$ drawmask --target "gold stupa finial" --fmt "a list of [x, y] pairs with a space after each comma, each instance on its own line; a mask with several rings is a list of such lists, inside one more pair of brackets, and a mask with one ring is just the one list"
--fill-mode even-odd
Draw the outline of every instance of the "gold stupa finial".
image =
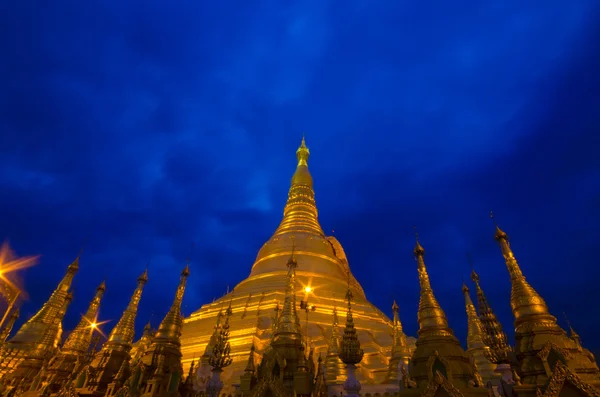
[[419, 238], [419, 234], [416, 226], [414, 226], [415, 236], [416, 243], [415, 244], [414, 252], [415, 256], [424, 256], [425, 252], [424, 248], [421, 246]]
[[467, 337], [467, 344], [469, 348], [480, 345], [485, 345], [484, 338], [485, 340], [485, 331], [480, 319], [477, 314], [475, 307], [471, 298], [469, 289], [463, 281], [462, 287], [462, 291], [464, 295], [465, 301], [465, 306], [467, 317], [468, 322]]
[[296, 152], [296, 154], [298, 161], [298, 166], [302, 165], [307, 166], [307, 162], [310, 155], [310, 151], [306, 145], [304, 133], [303, 132], [302, 140], [300, 145]]
[[479, 309], [479, 318], [483, 331], [482, 338], [485, 345], [490, 348], [484, 351], [487, 359], [494, 364], [510, 364], [510, 354], [512, 350], [508, 342], [507, 337], [502, 328], [502, 326], [489, 304], [485, 295], [479, 283], [480, 278], [473, 268], [471, 274], [471, 278], [475, 285]]
[[74, 278], [79, 268], [79, 255], [68, 267], [63, 277], [49, 298], [43, 305], [41, 309], [21, 326], [16, 333], [7, 343], [14, 343], [19, 346], [26, 346], [37, 351], [41, 351], [45, 349], [52, 352], [56, 347], [57, 340], [60, 338], [61, 328], [57, 325], [61, 323], [65, 313], [62, 308], [66, 309], [65, 304], [69, 299]]
[[178, 340], [181, 335], [183, 320], [181, 312], [181, 306], [188, 278], [190, 273], [189, 268], [189, 256], [186, 264], [180, 275], [180, 279], [173, 302], [168, 312], [160, 324], [155, 335], [155, 339], [161, 339]]
[[515, 327], [517, 328], [522, 324], [529, 322], [542, 322], [549, 325], [553, 324], [556, 325], [556, 320], [549, 312], [547, 305], [543, 299], [526, 280], [510, 246], [508, 235], [496, 224], [494, 238], [499, 243], [510, 277], [512, 287], [511, 292], [511, 306], [515, 320]]
[[310, 152], [303, 138], [299, 148], [296, 150], [297, 164], [296, 169], [292, 177], [286, 205], [284, 209], [284, 216], [279, 226], [273, 236], [278, 236], [282, 234], [299, 232], [324, 237], [323, 231], [318, 221], [318, 213], [314, 197], [313, 180], [309, 170], [307, 161], [310, 155]]
[[343, 363], [348, 365], [349, 364], [355, 365], [362, 361], [364, 353], [360, 345], [354, 324], [351, 305], [353, 297], [350, 287], [350, 272], [347, 270], [348, 280], [348, 287], [346, 295], [347, 303], [348, 307], [347, 311], [346, 322], [340, 348], [339, 356]]
[[148, 280], [148, 269], [146, 268], [142, 274], [137, 279], [137, 286], [133, 293], [128, 305], [124, 311], [118, 323], [112, 330], [108, 338], [108, 341], [104, 344], [103, 349], [107, 349], [112, 348], [112, 345], [119, 345], [130, 346], [133, 342], [135, 331], [134, 327], [138, 309], [142, 294], [143, 289]]
[[393, 338], [392, 353], [392, 357], [399, 356], [403, 358], [409, 356], [408, 342], [407, 344], [406, 336], [403, 331], [403, 327], [400, 319], [399, 312], [399, 306], [394, 299], [392, 307], [393, 315]]
[[434, 295], [430, 282], [424, 259], [425, 251], [420, 242], [418, 233], [415, 226], [416, 243], [414, 251], [415, 258], [417, 262], [418, 274], [420, 286], [420, 296], [418, 314], [419, 330], [418, 332], [419, 336], [425, 335], [431, 333], [438, 335], [442, 334], [447, 335], [453, 335], [452, 331], [450, 330], [446, 316]]
[[92, 332], [97, 328], [96, 320], [98, 315], [100, 304], [106, 288], [105, 282], [103, 280], [100, 285], [96, 288], [96, 294], [90, 303], [86, 312], [82, 317], [80, 321], [73, 331], [69, 335], [65, 341], [61, 349], [62, 352], [72, 352], [81, 355], [88, 351], [92, 340]]

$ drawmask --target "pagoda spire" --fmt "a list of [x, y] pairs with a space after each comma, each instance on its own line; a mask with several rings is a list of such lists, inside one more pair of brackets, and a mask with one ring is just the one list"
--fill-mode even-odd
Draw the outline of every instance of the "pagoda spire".
[[[522, 323], [533, 321], [539, 322], [540, 321], [550, 324], [556, 324], [556, 318], [551, 315], [545, 302], [541, 296], [530, 286], [522, 272], [510, 246], [508, 236], [497, 224], [494, 219], [495, 230], [494, 238], [499, 244], [509, 273], [512, 286], [511, 295], [511, 306], [515, 320], [515, 327], [518, 328]], [[493, 213], [490, 212], [490, 217], [494, 220]]]
[[470, 295], [470, 292], [467, 286], [463, 282], [462, 290], [465, 300], [465, 305], [468, 322], [467, 344], [469, 348], [474, 347], [479, 347], [485, 345], [483, 341], [484, 335], [484, 331], [482, 323], [478, 316], [474, 305]]
[[112, 330], [103, 348], [103, 350], [107, 347], [113, 345], [123, 345], [130, 349], [133, 342], [135, 331], [134, 326], [138, 308], [141, 298], [143, 289], [148, 280], [148, 271], [147, 269], [137, 278], [137, 286], [131, 298], [129, 303], [116, 326]]
[[273, 341], [276, 342], [281, 339], [295, 339], [302, 340], [301, 330], [299, 318], [297, 314], [295, 289], [296, 285], [296, 277], [295, 270], [298, 265], [292, 249], [292, 253], [289, 258], [287, 263], [288, 271], [288, 277], [285, 292], [284, 304], [278, 319]]
[[[65, 274], [60, 282], [49, 298], [38, 312], [26, 322], [21, 327], [13, 337], [7, 343], [14, 343], [21, 346], [25, 344], [35, 345], [38, 350], [40, 348], [39, 344], [42, 343], [41, 336], [46, 334], [46, 328], [53, 328], [52, 325], [57, 319], [61, 324], [64, 314], [61, 314], [65, 301], [68, 297], [71, 286], [75, 275], [79, 268], [80, 252], [73, 262], [69, 265]], [[45, 348], [56, 348], [61, 327], [60, 326], [55, 329], [55, 335], [49, 339], [51, 344], [50, 346], [45, 346]], [[59, 320], [56, 316], [60, 316]]]
[[485, 344], [486, 338], [485, 329], [477, 313], [475, 306], [472, 301], [468, 287], [463, 282], [462, 291], [464, 295], [468, 326], [467, 331], [467, 352], [473, 359], [475, 365], [478, 369], [485, 381], [491, 380], [497, 378], [496, 369], [496, 365], [489, 360], [490, 352], [490, 348]]
[[332, 330], [325, 359], [325, 367], [327, 384], [335, 384], [345, 375], [346, 371], [344, 363], [341, 360], [339, 356], [339, 348], [340, 344], [339, 325], [337, 307], [334, 307], [333, 312]]
[[5, 343], [5, 342], [8, 338], [13, 328], [15, 323], [19, 317], [20, 313], [20, 309], [16, 308], [12, 313], [8, 321], [5, 325], [0, 332], [0, 345]]
[[361, 388], [361, 385], [355, 375], [356, 365], [362, 361], [364, 353], [361, 348], [357, 333], [354, 324], [352, 312], [352, 303], [353, 295], [350, 286], [350, 274], [348, 270], [348, 285], [346, 294], [346, 298], [348, 307], [347, 311], [346, 322], [340, 348], [340, 358], [346, 366], [347, 372], [347, 378], [344, 383], [343, 388], [349, 397], [358, 397]]
[[502, 328], [502, 326], [489, 304], [479, 282], [479, 276], [473, 269], [471, 273], [471, 278], [475, 285], [479, 309], [479, 316], [480, 322], [484, 331], [482, 335], [482, 340], [489, 349], [487, 351], [487, 357], [493, 364], [510, 364], [510, 359], [509, 355], [512, 350], [508, 342], [507, 337]]
[[318, 213], [314, 197], [313, 180], [308, 168], [308, 161], [310, 153], [303, 136], [300, 147], [296, 150], [296, 156], [298, 161], [296, 170], [292, 178], [287, 201], [284, 211], [284, 217], [274, 235], [275, 236], [286, 233], [292, 232], [297, 233], [297, 232], [313, 234], [324, 237], [324, 233], [318, 221]]
[[393, 313], [393, 341], [391, 354], [391, 358], [389, 364], [387, 379], [388, 382], [396, 384], [400, 381], [399, 372], [399, 365], [407, 366], [411, 356], [411, 352], [399, 317], [399, 307], [394, 299], [392, 307]]
[[87, 393], [91, 392], [97, 394], [106, 392], [108, 386], [112, 384], [116, 375], [123, 365], [124, 361], [129, 361], [135, 332], [134, 328], [137, 312], [143, 289], [148, 280], [148, 272], [147, 269], [137, 278], [137, 286], [129, 302], [120, 319], [109, 335], [108, 340], [105, 342], [100, 351], [96, 353], [90, 365], [95, 375], [91, 378], [87, 378], [84, 387]]
[[98, 311], [102, 297], [105, 291], [105, 282], [103, 281], [96, 290], [96, 293], [87, 310], [76, 327], [68, 336], [61, 349], [48, 366], [45, 381], [47, 391], [54, 393], [58, 392], [65, 383], [76, 368], [84, 359], [90, 347], [92, 340], [92, 335], [97, 326], [96, 322]]
[[101, 300], [106, 288], [104, 280], [96, 289], [96, 293], [87, 310], [74, 330], [70, 333], [62, 347], [62, 352], [65, 353], [70, 352], [83, 355], [89, 348], [94, 330]]
[[418, 336], [430, 335], [454, 335], [449, 327], [447, 317], [435, 297], [432, 289], [424, 260], [425, 251], [420, 243], [418, 233], [416, 233], [416, 242], [414, 250], [415, 258], [417, 262], [420, 287], [420, 297], [418, 311], [418, 321], [419, 325]]
[[186, 286], [188, 276], [190, 275], [189, 266], [187, 263], [180, 276], [180, 281], [176, 293], [176, 295], [169, 311], [160, 324], [154, 338], [155, 340], [166, 339], [177, 341], [178, 344], [183, 322], [181, 311], [181, 306]]

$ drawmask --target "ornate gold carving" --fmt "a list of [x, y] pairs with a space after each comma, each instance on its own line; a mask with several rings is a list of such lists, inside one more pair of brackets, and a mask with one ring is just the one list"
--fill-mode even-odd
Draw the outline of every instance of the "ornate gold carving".
[[464, 395], [447, 379], [437, 370], [435, 376], [431, 379], [421, 397], [435, 397], [436, 393], [440, 387], [451, 397], [464, 397]]
[[555, 367], [552, 375], [549, 380], [546, 388], [543, 394], [538, 388], [536, 392], [538, 397], [557, 397], [559, 396], [567, 381], [574, 387], [589, 397], [600, 397], [600, 390], [584, 382], [581, 378], [571, 371], [569, 369], [566, 365], [559, 361]]
[[571, 352], [566, 349], [560, 347], [554, 343], [550, 341], [548, 341], [541, 350], [537, 354], [540, 359], [544, 361], [547, 361], [548, 356], [552, 349], [556, 350], [559, 353], [563, 356], [565, 360], [569, 360], [573, 357], [572, 356]]
[[[433, 371], [433, 366], [436, 360], [438, 360], [444, 365], [446, 372], [449, 381], [452, 382], [452, 376], [451, 365], [449, 361], [445, 357], [441, 356], [437, 350], [436, 350], [432, 356], [428, 359], [427, 364], [427, 368], [428, 376], [430, 381], [435, 378]], [[436, 371], [436, 374], [440, 372]]]

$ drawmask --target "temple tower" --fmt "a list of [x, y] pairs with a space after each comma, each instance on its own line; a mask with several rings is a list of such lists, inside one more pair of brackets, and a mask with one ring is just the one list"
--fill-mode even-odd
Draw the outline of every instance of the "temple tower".
[[583, 389], [587, 387], [600, 388], [600, 373], [594, 357], [589, 350], [583, 348], [577, 338], [572, 338], [558, 325], [555, 317], [551, 315], [545, 301], [527, 281], [516, 259], [509, 243], [508, 235], [496, 224], [494, 237], [499, 245], [506, 264], [512, 286], [510, 303], [515, 320], [515, 352], [518, 363], [517, 371], [520, 378], [520, 385], [514, 387], [520, 397], [535, 396], [538, 389], [544, 390], [556, 382], [568, 383], [572, 387]]
[[82, 362], [85, 356], [88, 352], [92, 341], [92, 335], [97, 326], [97, 317], [101, 300], [106, 288], [104, 281], [96, 288], [96, 293], [87, 310], [76, 327], [69, 335], [58, 353], [52, 359], [48, 366], [46, 378], [43, 385], [38, 385], [36, 390], [51, 394], [58, 392], [65, 385], [78, 363]]
[[467, 331], [467, 353], [474, 361], [485, 383], [490, 382], [497, 385], [499, 381], [499, 376], [495, 371], [496, 365], [489, 361], [489, 347], [484, 343], [485, 335], [485, 330], [478, 316], [467, 286], [463, 283], [462, 291], [464, 295], [468, 326]]
[[[296, 152], [296, 168], [292, 178], [282, 220], [276, 230], [259, 251], [248, 278], [239, 283], [230, 293], [202, 307], [186, 318], [182, 338], [182, 347], [184, 370], [188, 368], [194, 358], [202, 357], [209, 345], [219, 311], [231, 301], [233, 314], [230, 328], [237, 330], [231, 337], [233, 364], [223, 371], [222, 379], [225, 385], [223, 393], [233, 393], [245, 369], [250, 350], [253, 345], [258, 356], [263, 355], [272, 335], [273, 320], [270, 314], [284, 298], [287, 281], [286, 259], [290, 257], [295, 246], [294, 256], [300, 265], [296, 271], [298, 301], [302, 299], [317, 307], [308, 320], [308, 336], [314, 348], [314, 354], [326, 357], [330, 344], [330, 328], [334, 320], [334, 308], [344, 306], [349, 264], [341, 244], [333, 236], [326, 236], [319, 222], [312, 177], [308, 167], [310, 152], [304, 139]], [[381, 384], [388, 374], [389, 356], [393, 341], [393, 322], [368, 301], [362, 288], [350, 271], [350, 280], [353, 297], [353, 314], [358, 337], [368, 359], [362, 363], [357, 375], [362, 384]], [[414, 347], [415, 338], [408, 337], [407, 344]], [[331, 364], [327, 364], [327, 372], [332, 369]], [[332, 382], [330, 375], [326, 382]]]
[[481, 378], [470, 358], [461, 347], [459, 342], [449, 327], [447, 318], [433, 292], [424, 259], [425, 251], [421, 245], [417, 236], [414, 253], [417, 264], [420, 287], [420, 297], [418, 311], [418, 319], [419, 327], [416, 347], [411, 361], [412, 367], [408, 373], [414, 384], [410, 385], [407, 378], [403, 392], [408, 396], [413, 395], [421, 395], [426, 390], [431, 391], [426, 395], [434, 395], [439, 388], [449, 395], [478, 396], [487, 396], [489, 391], [485, 389]]
[[148, 280], [147, 269], [137, 278], [137, 286], [124, 312], [119, 321], [112, 330], [102, 348], [95, 356], [90, 365], [85, 370], [87, 374], [83, 386], [76, 390], [81, 395], [104, 395], [108, 386], [122, 366], [124, 361], [129, 362], [135, 330], [134, 326], [139, 304], [142, 294], [143, 289]]
[[44, 365], [57, 351], [58, 345], [62, 335], [62, 322], [68, 306], [72, 298], [70, 290], [74, 277], [79, 269], [79, 256], [68, 266], [66, 273], [50, 297], [36, 314], [23, 324], [16, 334], [3, 345], [0, 354], [0, 375], [4, 384], [14, 386], [20, 384], [24, 387], [37, 375]]

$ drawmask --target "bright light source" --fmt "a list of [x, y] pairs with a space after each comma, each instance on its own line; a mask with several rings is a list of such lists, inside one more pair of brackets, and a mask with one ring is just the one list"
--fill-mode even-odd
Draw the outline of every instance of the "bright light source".
[[306, 293], [310, 293], [312, 290], [313, 289], [309, 286], [308, 286], [304, 288], [304, 290]]
[[95, 329], [97, 326], [98, 325], [94, 322], [90, 324], [90, 327], [93, 329]]

